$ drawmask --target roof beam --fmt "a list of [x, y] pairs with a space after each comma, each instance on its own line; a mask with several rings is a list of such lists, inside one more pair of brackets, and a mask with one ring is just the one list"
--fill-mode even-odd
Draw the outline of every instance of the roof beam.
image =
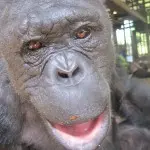
[[[137, 11], [133, 10], [132, 10], [127, 6], [128, 5], [123, 2], [119, 0], [110, 0], [112, 1], [118, 6], [122, 8], [123, 9], [132, 16], [137, 18], [146, 23], [147, 23], [147, 19], [139, 13]], [[108, 3], [109, 3], [109, 2], [108, 1]]]

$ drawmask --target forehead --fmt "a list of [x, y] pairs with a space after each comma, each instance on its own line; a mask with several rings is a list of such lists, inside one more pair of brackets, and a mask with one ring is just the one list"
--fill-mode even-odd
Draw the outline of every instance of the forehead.
[[21, 20], [25, 17], [29, 18], [32, 14], [35, 14], [37, 16], [42, 16], [39, 18], [44, 18], [48, 19], [51, 18], [51, 20], [58, 20], [65, 17], [68, 18], [74, 18], [79, 17], [80, 20], [82, 16], [83, 17], [85, 18], [93, 15], [95, 19], [96, 18], [99, 16], [101, 18], [106, 18], [107, 13], [103, 4], [102, 0], [9, 0], [7, 1], [11, 1], [8, 5], [9, 15], [8, 15], [10, 19], [15, 18]]
[[[12, 20], [14, 24], [14, 26], [18, 26], [18, 24], [26, 23], [24, 22], [36, 23], [37, 20], [39, 23], [43, 23], [43, 21], [47, 23], [49, 22], [53, 24], [56, 23], [64, 21], [72, 22], [72, 23], [80, 21], [97, 21], [95, 22], [102, 20], [103, 24], [108, 24], [109, 17], [103, 4], [103, 0], [8, 0], [9, 2], [7, 5], [6, 13], [3, 14], [6, 14], [2, 17], [5, 18], [5, 21], [0, 21], [1, 25], [4, 25], [6, 28], [6, 24], [12, 23]], [[17, 20], [16, 23], [14, 20]]]
[[68, 7], [73, 8], [73, 7], [76, 8], [80, 8], [78, 7], [92, 9], [96, 8], [103, 9], [102, 4], [102, 0], [15, 0], [11, 2], [11, 7], [10, 5], [8, 5], [12, 8], [19, 12], [19, 11], [24, 10], [41, 9], [48, 9], [53, 7], [57, 8], [61, 7], [62, 8], [70, 8]]
[[95, 6], [99, 4], [102, 4], [102, 0], [15, 0], [11, 2], [14, 3], [18, 3], [22, 4], [20, 3], [25, 4], [23, 3], [30, 4], [34, 4], [31, 6], [35, 5], [39, 5], [44, 4], [55, 6], [53, 5], [61, 5], [80, 6], [80, 5], [82, 6], [91, 5], [95, 5]]

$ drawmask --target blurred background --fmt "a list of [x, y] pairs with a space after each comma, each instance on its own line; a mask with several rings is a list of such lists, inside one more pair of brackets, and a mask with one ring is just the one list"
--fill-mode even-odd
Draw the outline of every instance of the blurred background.
[[131, 74], [137, 71], [138, 70], [142, 69], [143, 73], [149, 73], [145, 76], [141, 75], [138, 77], [150, 77], [150, 0], [108, 0], [107, 4], [108, 8], [108, 12], [110, 13], [111, 18], [113, 22], [114, 34], [114, 39], [118, 55], [121, 62], [127, 70]]

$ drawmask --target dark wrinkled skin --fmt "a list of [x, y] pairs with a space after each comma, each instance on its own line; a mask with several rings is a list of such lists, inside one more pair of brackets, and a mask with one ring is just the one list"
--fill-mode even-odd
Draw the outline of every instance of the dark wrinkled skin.
[[[104, 0], [81, 0], [79, 1], [73, 0], [0, 0], [0, 26], [2, 30], [0, 30], [0, 67], [2, 67], [0, 81], [0, 150], [90, 150], [145, 150], [136, 148], [130, 143], [125, 146], [120, 145], [122, 137], [126, 137], [126, 141], [133, 137], [131, 133], [139, 129], [131, 130], [132, 126], [127, 128], [127, 136], [120, 127], [115, 129], [114, 124], [111, 132], [111, 113], [110, 94], [112, 81], [111, 77], [115, 69], [114, 60], [114, 53], [111, 35], [112, 30], [110, 21], [104, 4]], [[79, 140], [73, 140], [73, 143], [70, 137], [66, 139], [62, 137], [52, 124], [72, 125], [86, 122], [97, 117], [103, 113], [104, 117], [101, 122], [102, 128], [96, 133], [94, 138], [87, 142]], [[92, 33], [84, 39], [76, 39], [75, 34], [77, 30], [84, 27], [90, 27]], [[43, 43], [43, 47], [35, 51], [29, 50], [27, 42], [37, 40]], [[144, 129], [140, 129], [140, 133], [135, 133], [137, 139], [143, 139], [141, 133], [146, 134]], [[147, 140], [145, 145], [150, 142]], [[140, 140], [139, 144], [144, 141]]]

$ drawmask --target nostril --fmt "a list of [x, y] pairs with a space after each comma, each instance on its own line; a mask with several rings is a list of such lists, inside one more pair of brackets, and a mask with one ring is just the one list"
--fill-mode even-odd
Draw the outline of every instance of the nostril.
[[76, 76], [80, 71], [80, 68], [78, 67], [72, 72], [72, 76]]
[[80, 73], [80, 69], [81, 68], [77, 67], [75, 69], [69, 72], [58, 71], [58, 73], [57, 71], [58, 77], [63, 78], [75, 77], [76, 76]]
[[58, 71], [58, 76], [62, 78], [69, 78], [69, 75], [67, 73], [59, 72]]

